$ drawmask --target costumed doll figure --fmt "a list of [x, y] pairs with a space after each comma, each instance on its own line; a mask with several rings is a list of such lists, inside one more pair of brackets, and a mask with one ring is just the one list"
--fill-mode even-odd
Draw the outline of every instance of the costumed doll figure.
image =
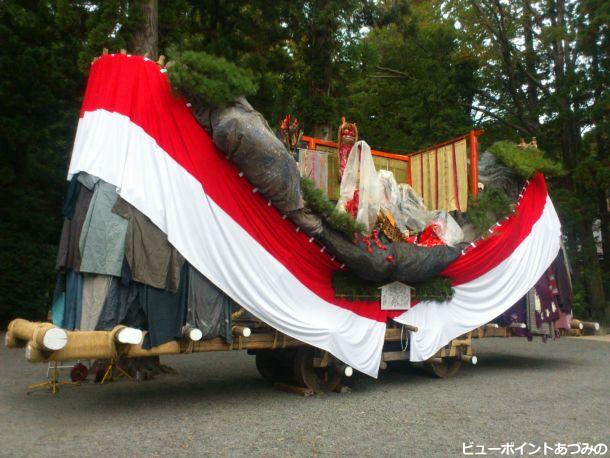
[[346, 118], [342, 116], [341, 120], [342, 122], [338, 130], [338, 145], [339, 165], [340, 173], [339, 180], [343, 177], [349, 154], [353, 146], [358, 140], [358, 132], [356, 124], [346, 122]]

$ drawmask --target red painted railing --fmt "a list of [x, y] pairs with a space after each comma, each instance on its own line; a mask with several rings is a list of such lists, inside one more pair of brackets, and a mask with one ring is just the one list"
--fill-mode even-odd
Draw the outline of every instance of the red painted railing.
[[[477, 169], [478, 157], [478, 137], [485, 132], [482, 130], [472, 130], [468, 133], [412, 153], [408, 153], [404, 155], [375, 150], [371, 152], [375, 156], [398, 160], [410, 163], [410, 157], [416, 155], [426, 153], [448, 145], [454, 144], [465, 139], [468, 140], [470, 165], [469, 176], [469, 192], [476, 198], [478, 191], [478, 173]], [[303, 135], [301, 140], [306, 142], [309, 149], [315, 150], [318, 145], [335, 148], [338, 148], [338, 144], [332, 141], [324, 140]], [[410, 167], [408, 167], [408, 183], [412, 184]]]

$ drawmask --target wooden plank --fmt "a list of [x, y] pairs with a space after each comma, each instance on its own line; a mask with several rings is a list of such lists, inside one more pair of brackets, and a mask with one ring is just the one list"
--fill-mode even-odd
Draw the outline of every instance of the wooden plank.
[[393, 351], [389, 352], [383, 352], [382, 357], [382, 358], [384, 362], [395, 361], [402, 361], [409, 360], [409, 353], [405, 351]]

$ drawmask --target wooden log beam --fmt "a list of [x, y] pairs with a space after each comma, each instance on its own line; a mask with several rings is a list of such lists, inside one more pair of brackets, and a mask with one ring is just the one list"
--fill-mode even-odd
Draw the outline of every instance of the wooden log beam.
[[121, 327], [115, 334], [115, 338], [116, 342], [123, 344], [133, 344], [137, 345], [142, 343], [144, 336], [144, 332], [138, 329], [133, 328], [129, 327]]
[[595, 331], [599, 331], [600, 327], [599, 323], [597, 322], [586, 322], [582, 321], [583, 329], [587, 329]]
[[[26, 359], [31, 362], [62, 361], [70, 361], [82, 359], [112, 359], [117, 357], [117, 343], [118, 339], [117, 334], [125, 328], [122, 326], [118, 326], [110, 331], [68, 331], [68, 344], [60, 350], [49, 353], [44, 352], [34, 341], [29, 342], [26, 351]], [[124, 344], [125, 348], [133, 346], [128, 344]]]
[[508, 327], [510, 328], [523, 329], [527, 328], [527, 325], [524, 323], [511, 323]]
[[9, 346], [23, 346], [30, 341], [34, 341], [39, 348], [45, 351], [56, 351], [65, 347], [68, 343], [68, 333], [64, 330], [55, 326], [51, 323], [31, 322], [27, 320], [19, 319], [15, 319], [9, 325], [7, 331], [8, 338], [4, 341]]
[[580, 330], [584, 329], [584, 324], [580, 320], [574, 319], [572, 320], [571, 321], [571, 328]]
[[199, 329], [187, 324], [183, 327], [182, 332], [184, 337], [192, 341], [199, 341], [202, 339], [203, 335], [202, 331]]
[[451, 344], [453, 347], [462, 346], [467, 346], [471, 345], [471, 340], [469, 339], [454, 339], [451, 343]]
[[[274, 334], [264, 333], [266, 334], [253, 334], [249, 337], [241, 339], [240, 345], [230, 344], [221, 338], [217, 338], [195, 342], [191, 344], [188, 351], [193, 352], [225, 351], [232, 350], [267, 350], [277, 348], [282, 348], [295, 347], [305, 345], [301, 342], [288, 336], [284, 336], [280, 339], [276, 339]], [[186, 352], [186, 346], [177, 341], [171, 341], [148, 350], [142, 348], [141, 345], [131, 345], [126, 348], [124, 356], [129, 358], [134, 357], [177, 354]]]
[[[395, 328], [387, 328], [385, 334], [385, 341], [399, 341], [405, 338], [403, 330], [399, 327]], [[417, 332], [418, 328], [414, 326], [407, 325], [403, 325], [405, 329], [406, 329], [412, 332]]]
[[[156, 356], [177, 354], [181, 353], [181, 347], [179, 341], [171, 341], [150, 349], [145, 349], [140, 345], [133, 345], [127, 346], [125, 352], [123, 356], [127, 358], [140, 357]], [[198, 344], [201, 342], [194, 342], [194, 344]]]
[[238, 336], [249, 337], [251, 336], [251, 328], [247, 327], [235, 325], [233, 326], [232, 327], [232, 332], [234, 336]]
[[318, 368], [324, 368], [329, 366], [330, 365], [334, 364], [335, 359], [333, 358], [329, 352], [325, 351], [324, 350], [322, 357], [314, 357], [312, 361], [312, 363], [313, 367]]
[[475, 365], [478, 363], [478, 359], [476, 355], [473, 355], [463, 354], [460, 356], [462, 361], [468, 363], [472, 363], [470, 364]]

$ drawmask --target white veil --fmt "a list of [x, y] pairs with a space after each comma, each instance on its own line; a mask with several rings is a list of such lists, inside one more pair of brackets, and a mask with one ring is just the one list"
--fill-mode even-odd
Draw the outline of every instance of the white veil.
[[365, 227], [365, 232], [369, 233], [373, 228], [377, 219], [380, 206], [381, 192], [381, 188], [379, 178], [373, 160], [370, 147], [365, 141], [359, 141], [354, 144], [351, 150], [341, 182], [340, 189], [340, 197], [336, 207], [342, 211], [345, 211], [345, 206], [353, 197], [355, 189], [359, 189], [359, 202], [356, 220], [362, 223]]

